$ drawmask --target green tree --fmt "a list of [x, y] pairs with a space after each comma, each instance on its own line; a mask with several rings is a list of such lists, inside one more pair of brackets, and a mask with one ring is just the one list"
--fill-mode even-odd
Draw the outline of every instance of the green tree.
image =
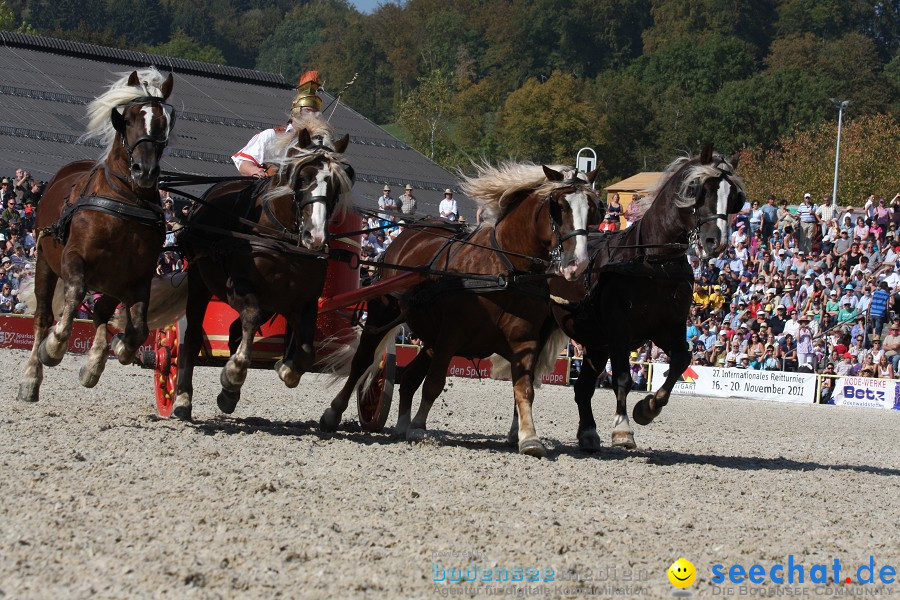
[[712, 35], [722, 37], [736, 37], [751, 45], [759, 56], [769, 47], [776, 13], [777, 0], [733, 0], [725, 10], [720, 0], [652, 0], [652, 24], [643, 31], [644, 51], [651, 53], [674, 43], [698, 43]]
[[780, 0], [778, 8], [778, 15], [776, 23], [776, 31], [779, 38], [793, 34], [812, 33], [819, 38], [836, 38], [851, 32], [864, 30], [875, 18], [875, 4], [877, 0]]
[[453, 90], [450, 77], [442, 71], [434, 71], [418, 81], [419, 85], [407, 95], [400, 108], [398, 123], [410, 133], [413, 146], [433, 160], [440, 162], [446, 162], [453, 150], [445, 125], [451, 117], [454, 105]]
[[588, 101], [584, 82], [568, 74], [556, 71], [543, 83], [537, 78], [527, 80], [524, 85], [506, 98], [499, 127], [502, 148], [515, 157], [543, 163], [555, 162], [572, 165], [576, 151], [581, 147], [595, 145], [597, 141], [591, 133], [597, 126], [600, 117], [592, 103]]
[[149, 53], [175, 57], [211, 63], [225, 64], [225, 58], [221, 50], [213, 46], [200, 44], [182, 31], [178, 30], [173, 35], [171, 39], [166, 43], [154, 46], [145, 46], [144, 51]]

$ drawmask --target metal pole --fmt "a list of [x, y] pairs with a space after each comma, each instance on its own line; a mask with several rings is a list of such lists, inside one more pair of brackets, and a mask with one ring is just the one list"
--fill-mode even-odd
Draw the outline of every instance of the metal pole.
[[840, 142], [842, 123], [842, 111], [850, 104], [850, 100], [839, 101], [832, 98], [832, 102], [839, 108], [839, 117], [837, 133], [836, 152], [834, 175], [832, 201], [832, 206], [833, 210], [836, 209], [837, 201], [838, 174], [839, 164]]

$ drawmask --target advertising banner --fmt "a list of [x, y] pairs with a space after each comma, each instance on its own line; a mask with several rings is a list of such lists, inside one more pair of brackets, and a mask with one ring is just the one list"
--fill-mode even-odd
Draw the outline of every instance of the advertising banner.
[[[815, 398], [816, 382], [816, 374], [792, 373], [777, 371], [760, 371], [744, 369], [690, 366], [683, 374], [673, 393], [720, 397], [735, 397], [797, 403], [813, 403]], [[652, 384], [654, 390], [661, 386], [665, 379], [668, 369], [663, 365], [654, 365]]]
[[900, 385], [896, 380], [886, 379], [878, 379], [858, 377], [843, 377], [835, 379], [835, 388], [829, 403], [840, 406], [845, 406], [900, 410]]

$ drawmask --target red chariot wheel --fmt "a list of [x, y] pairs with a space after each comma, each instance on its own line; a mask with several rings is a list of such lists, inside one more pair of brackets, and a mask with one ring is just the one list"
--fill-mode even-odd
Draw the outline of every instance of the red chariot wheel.
[[172, 414], [176, 389], [177, 377], [178, 333], [177, 324], [172, 324], [157, 331], [156, 340], [156, 362], [154, 370], [154, 384], [156, 395], [157, 410], [160, 417], [167, 418]]
[[359, 420], [361, 426], [365, 431], [378, 432], [384, 428], [390, 411], [396, 367], [396, 352], [395, 345], [392, 341], [381, 359], [378, 369], [367, 388], [357, 390], [357, 401]]

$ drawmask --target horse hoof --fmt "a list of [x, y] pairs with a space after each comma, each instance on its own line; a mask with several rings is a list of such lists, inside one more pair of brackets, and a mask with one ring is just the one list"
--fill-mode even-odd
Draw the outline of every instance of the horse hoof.
[[407, 441], [411, 443], [418, 443], [424, 441], [426, 437], [426, 433], [425, 429], [412, 428], [407, 430], [406, 437]]
[[339, 419], [332, 408], [328, 408], [323, 414], [319, 422], [319, 431], [326, 433], [333, 433], [337, 431], [339, 424]]
[[642, 426], [646, 426], [653, 420], [653, 416], [645, 416], [650, 414], [649, 402], [646, 398], [636, 403], [633, 409], [632, 415], [633, 421]]
[[35, 383], [20, 383], [18, 395], [17, 397], [19, 401], [26, 402], [37, 402], [39, 399], [39, 385]]
[[110, 348], [120, 364], [129, 365], [133, 363], [137, 350], [129, 351], [124, 342], [124, 333], [119, 333], [114, 335], [110, 343]]
[[537, 437], [523, 440], [518, 445], [519, 453], [537, 458], [547, 458], [547, 450]]
[[596, 430], [592, 429], [579, 434], [578, 438], [579, 448], [583, 451], [591, 453], [600, 452], [602, 447], [601, 440]]
[[228, 392], [232, 394], [237, 394], [239, 398], [241, 384], [235, 384], [228, 378], [227, 373], [227, 365], [220, 371], [220, 384], [223, 390]]
[[46, 348], [46, 339], [40, 346], [38, 352], [38, 358], [41, 363], [45, 366], [50, 367], [54, 367], [60, 364], [65, 353], [58, 358], [51, 356], [48, 352]]
[[98, 382], [100, 377], [100, 373], [92, 371], [87, 364], [83, 364], [79, 370], [79, 377], [81, 385], [86, 388], [93, 388]]
[[629, 450], [637, 448], [632, 432], [617, 431], [612, 432], [612, 446]]
[[301, 377], [295, 373], [293, 369], [285, 364], [283, 360], [280, 360], [275, 363], [274, 369], [279, 377], [288, 388], [292, 389], [298, 386]]
[[192, 421], [192, 403], [190, 394], [186, 392], [182, 392], [176, 395], [173, 411], [174, 416], [181, 421], [190, 422]]
[[403, 415], [398, 418], [397, 424], [395, 428], [395, 435], [401, 438], [405, 437], [409, 428], [410, 423], [410, 419], [407, 415], [405, 419]]
[[178, 419], [182, 421], [188, 422], [192, 422], [192, 409], [191, 405], [176, 405], [173, 410], [173, 415]]
[[240, 398], [240, 391], [234, 392], [223, 388], [217, 397], [217, 404], [222, 413], [231, 414], [233, 413]]

